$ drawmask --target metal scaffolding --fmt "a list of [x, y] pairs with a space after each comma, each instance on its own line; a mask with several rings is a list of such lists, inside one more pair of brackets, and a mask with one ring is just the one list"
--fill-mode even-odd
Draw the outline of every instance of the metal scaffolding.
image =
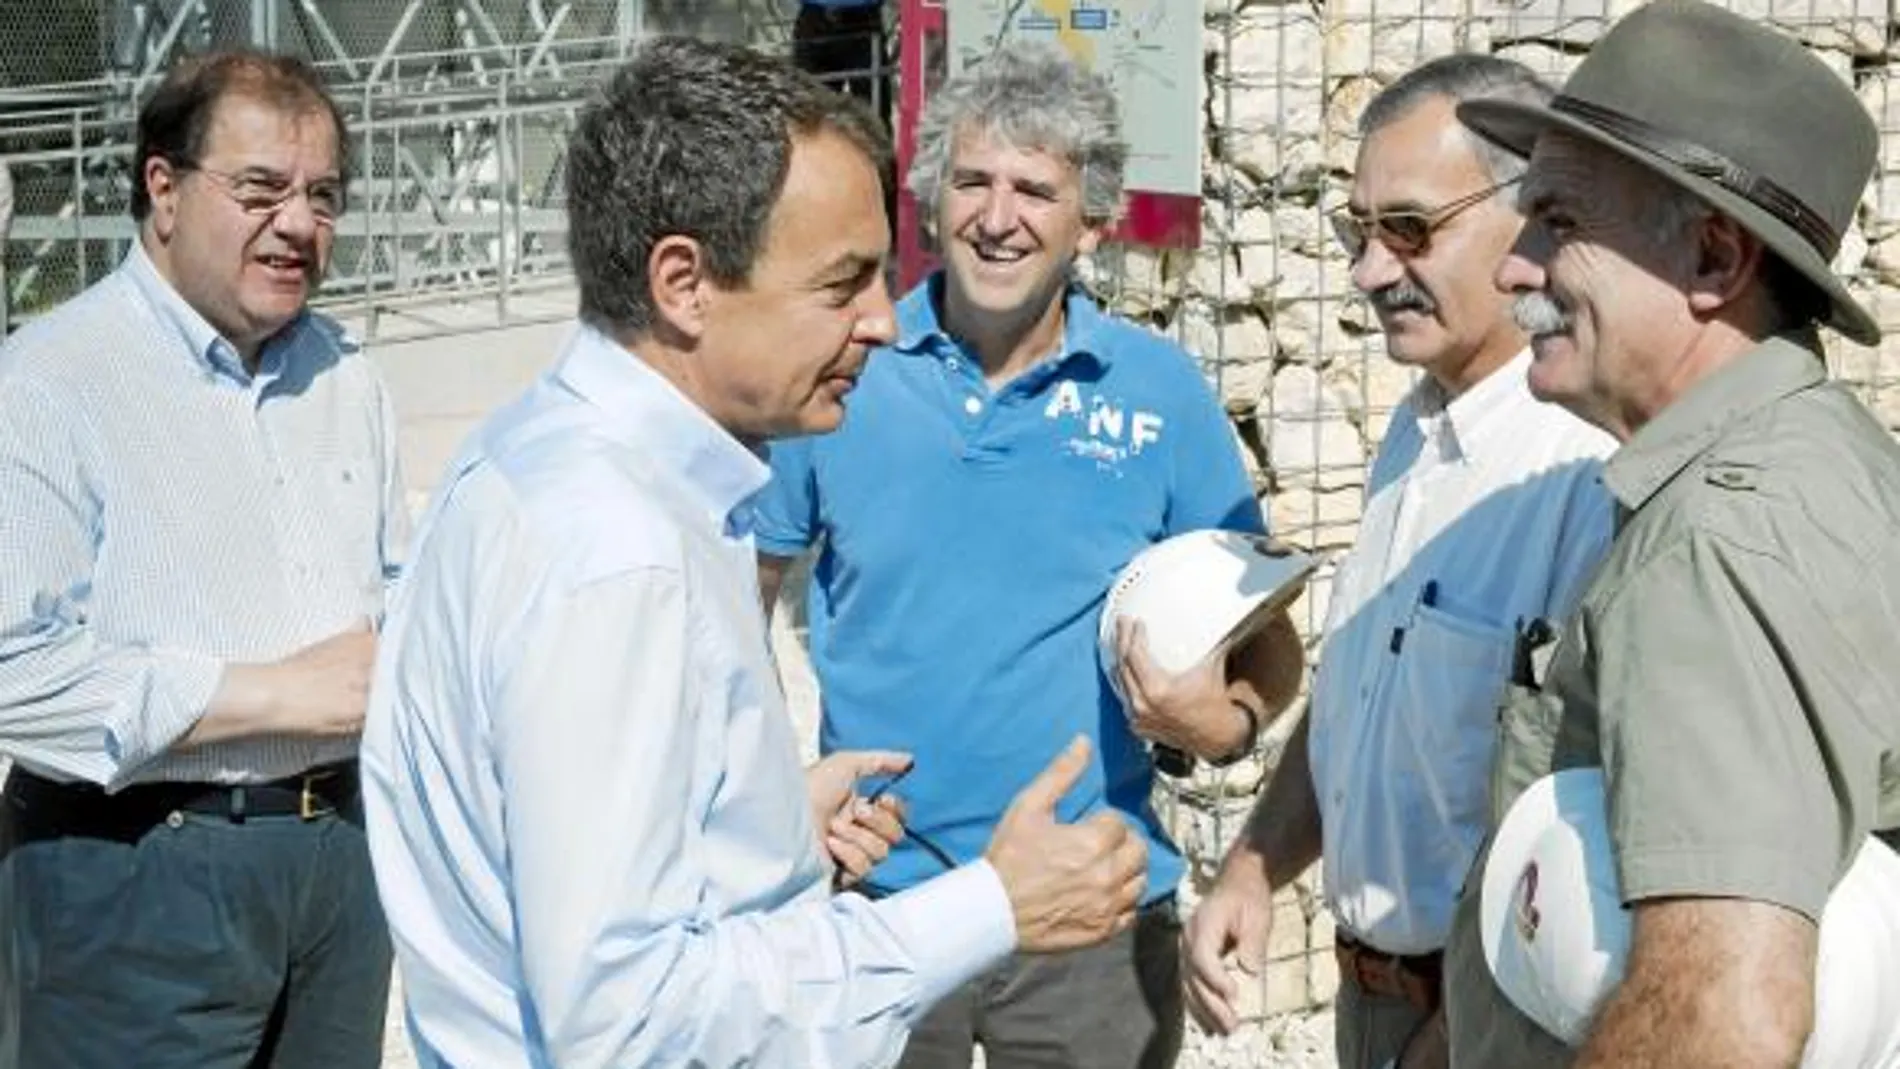
[[564, 275], [564, 218], [560, 202], [562, 145], [573, 114], [589, 88], [647, 32], [683, 32], [777, 46], [784, 40], [784, 20], [773, 0], [403, 0], [100, 0], [37, 11], [13, 3], [0, 10], [0, 155], [11, 170], [18, 202], [6, 249], [6, 292], [15, 325], [78, 292], [118, 263], [135, 231], [126, 211], [136, 107], [167, 67], [181, 56], [238, 43], [301, 55], [323, 71], [351, 126], [352, 207], [339, 226], [335, 260], [321, 303], [392, 302], [462, 293], [495, 299], [505, 319], [511, 294]]

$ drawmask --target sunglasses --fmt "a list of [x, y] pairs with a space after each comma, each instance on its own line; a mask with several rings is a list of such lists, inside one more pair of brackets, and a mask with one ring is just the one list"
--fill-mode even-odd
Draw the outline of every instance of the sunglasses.
[[1330, 220], [1337, 239], [1352, 261], [1356, 261], [1364, 254], [1369, 243], [1376, 240], [1397, 256], [1418, 256], [1428, 251], [1432, 234], [1464, 211], [1522, 180], [1519, 175], [1435, 208], [1381, 213], [1360, 214], [1349, 208], [1333, 213]]

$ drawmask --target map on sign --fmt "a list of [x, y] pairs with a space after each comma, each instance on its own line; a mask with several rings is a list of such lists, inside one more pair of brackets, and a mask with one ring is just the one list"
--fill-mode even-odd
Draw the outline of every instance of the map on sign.
[[1115, 88], [1130, 149], [1126, 186], [1131, 190], [1196, 196], [1200, 194], [1202, 4], [1197, 0], [958, 0], [948, 5], [949, 75], [954, 76], [1008, 39], [1042, 39], [1065, 49], [1077, 62], [1104, 73]]

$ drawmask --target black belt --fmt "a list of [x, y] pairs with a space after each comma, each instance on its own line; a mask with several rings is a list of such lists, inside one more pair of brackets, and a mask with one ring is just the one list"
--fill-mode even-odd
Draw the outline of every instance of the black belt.
[[173, 823], [184, 814], [210, 816], [241, 824], [251, 817], [293, 817], [309, 821], [355, 805], [361, 791], [357, 763], [352, 760], [312, 768], [294, 776], [258, 784], [157, 783], [133, 785], [112, 794], [93, 784], [56, 782], [16, 767], [6, 783], [5, 795], [20, 834], [26, 839], [74, 836], [131, 840], [160, 823]]

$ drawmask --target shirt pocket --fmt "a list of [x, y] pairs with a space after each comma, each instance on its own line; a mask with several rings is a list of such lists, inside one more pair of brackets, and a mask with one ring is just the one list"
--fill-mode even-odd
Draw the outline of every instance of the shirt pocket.
[[1512, 632], [1460, 612], [1422, 603], [1416, 606], [1394, 672], [1393, 685], [1401, 688], [1388, 707], [1398, 710], [1406, 724], [1405, 736], [1413, 748], [1414, 767], [1421, 771], [1421, 787], [1435, 814], [1466, 851], [1476, 847], [1486, 818], [1486, 790], [1493, 749], [1495, 714], [1513, 646]]

